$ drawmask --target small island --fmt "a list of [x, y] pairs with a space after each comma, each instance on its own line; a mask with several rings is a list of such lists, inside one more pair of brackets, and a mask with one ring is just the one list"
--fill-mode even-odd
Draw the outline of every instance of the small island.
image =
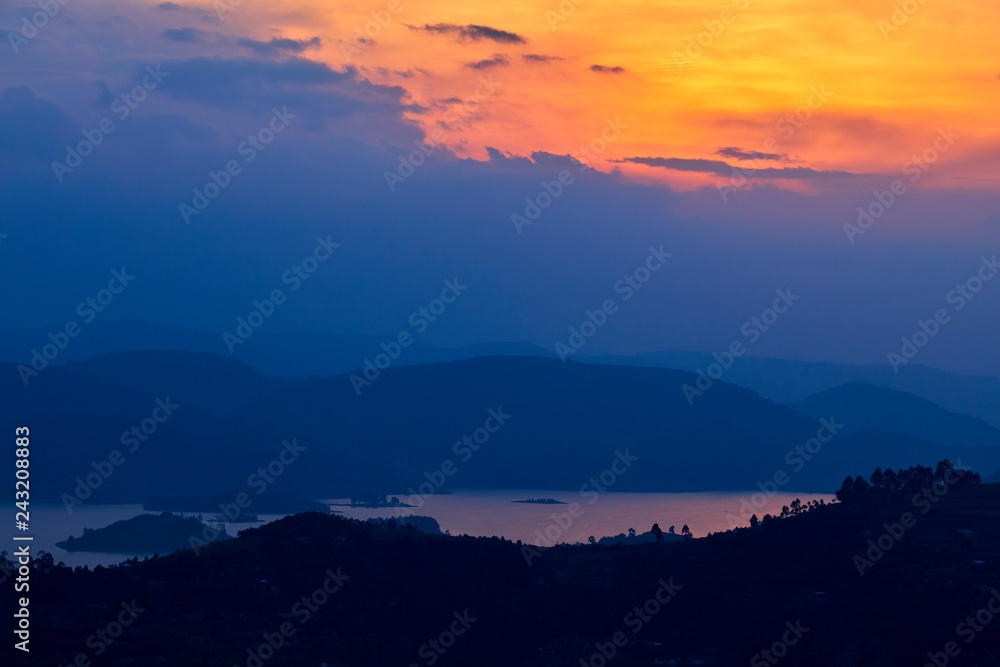
[[376, 508], [414, 508], [418, 506], [402, 502], [397, 496], [388, 497], [383, 494], [369, 494], [367, 495], [354, 495], [349, 499], [350, 503], [332, 503], [329, 507]]
[[103, 528], [95, 529], [84, 528], [82, 537], [71, 536], [66, 540], [56, 543], [56, 546], [70, 552], [96, 552], [142, 554], [160, 553], [165, 554], [190, 547], [192, 537], [207, 542], [214, 542], [232, 539], [225, 531], [224, 526], [220, 531], [208, 526], [198, 517], [186, 517], [165, 512], [161, 514], [142, 514], [127, 520], [121, 520]]
[[530, 498], [523, 500], [516, 500], [510, 501], [516, 503], [543, 504], [547, 505], [568, 504], [565, 502], [550, 498]]

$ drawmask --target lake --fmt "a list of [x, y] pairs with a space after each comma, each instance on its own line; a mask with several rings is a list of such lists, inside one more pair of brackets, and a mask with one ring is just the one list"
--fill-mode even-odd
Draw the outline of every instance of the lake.
[[[678, 533], [687, 524], [695, 537], [730, 529], [732, 519], [739, 519], [741, 503], [755, 492], [657, 493], [607, 493], [585, 497], [573, 491], [535, 490], [463, 490], [431, 496], [418, 508], [362, 508], [336, 507], [347, 517], [361, 519], [414, 514], [431, 516], [453, 535], [498, 536], [544, 546], [555, 542], [586, 543], [589, 537], [613, 536], [633, 528], [639, 533], [647, 532], [657, 522], [665, 533], [672, 524]], [[72, 566], [113, 564], [138, 554], [121, 554], [86, 552], [69, 553], [54, 545], [72, 535], [79, 537], [85, 527], [94, 529], [144, 513], [139, 504], [76, 506], [71, 516], [62, 504], [35, 503], [31, 505], [33, 553], [43, 550], [51, 552], [55, 560]], [[828, 502], [833, 498], [830, 494], [778, 493], [753, 510], [760, 518], [766, 513], [777, 514], [796, 497], [805, 502], [822, 499]], [[530, 498], [552, 498], [568, 503], [557, 505], [515, 503]], [[261, 523], [231, 525], [229, 534]], [[262, 515], [261, 519], [272, 522], [283, 515]], [[15, 543], [7, 538], [9, 545], [0, 549], [13, 553]], [[5, 514], [13, 519], [14, 506], [7, 504]], [[328, 499], [320, 502], [337, 503], [344, 499]], [[573, 508], [575, 516], [570, 516], [571, 502], [579, 505]], [[203, 517], [212, 517], [215, 512], [204, 512]]]

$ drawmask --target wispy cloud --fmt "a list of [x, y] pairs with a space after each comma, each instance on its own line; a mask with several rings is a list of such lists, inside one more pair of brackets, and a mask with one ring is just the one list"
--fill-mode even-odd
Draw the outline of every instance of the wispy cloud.
[[614, 74], [621, 74], [627, 71], [625, 68], [620, 66], [608, 66], [597, 64], [590, 65], [590, 70], [597, 73]]
[[170, 41], [182, 43], [202, 43], [204, 34], [201, 30], [195, 28], [187, 27], [176, 29], [167, 29], [163, 31], [162, 36]]
[[250, 49], [262, 55], [276, 55], [282, 52], [297, 53], [301, 53], [309, 49], [319, 48], [321, 45], [321, 41], [319, 37], [314, 37], [308, 40], [298, 40], [287, 38], [273, 38], [267, 42], [254, 40], [246, 38], [237, 40], [237, 45]]
[[757, 151], [745, 151], [738, 147], [721, 147], [713, 153], [715, 154], [740, 160], [760, 160], [791, 161], [788, 155], [783, 153], [769, 153]]
[[548, 63], [565, 60], [563, 57], [540, 54], [523, 54], [522, 57], [526, 62], [537, 63]]
[[505, 66], [509, 65], [509, 59], [503, 54], [494, 54], [489, 58], [474, 62], [468, 63], [465, 66], [472, 69], [482, 70], [500, 66]]
[[795, 167], [769, 168], [749, 170], [744, 168], [731, 165], [724, 161], [707, 159], [694, 159], [670, 157], [629, 157], [613, 162], [639, 164], [679, 171], [705, 173], [728, 177], [734, 173], [742, 173], [750, 171], [751, 176], [762, 178], [777, 178], [801, 180], [817, 178], [846, 177], [860, 175], [851, 172], [832, 170], [818, 170], [807, 167]]
[[410, 30], [441, 34], [455, 35], [461, 41], [478, 41], [487, 40], [499, 43], [518, 44], [524, 44], [528, 41], [522, 36], [512, 32], [486, 26], [472, 24], [462, 25], [447, 23], [440, 23], [436, 24], [426, 24], [422, 26], [406, 25]]

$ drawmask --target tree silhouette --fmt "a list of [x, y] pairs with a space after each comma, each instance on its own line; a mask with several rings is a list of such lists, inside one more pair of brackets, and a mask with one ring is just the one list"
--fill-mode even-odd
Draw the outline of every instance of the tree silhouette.
[[750, 527], [755, 529], [758, 525], [758, 518], [756, 514], [753, 514], [750, 519]]
[[654, 536], [657, 543], [661, 543], [664, 541], [663, 532], [659, 527], [658, 523], [654, 523], [651, 530]]
[[853, 481], [851, 477], [847, 476], [843, 482], [841, 488], [834, 494], [837, 500], [842, 503], [850, 503], [854, 498]]
[[688, 526], [686, 524], [682, 527], [681, 534], [685, 537], [686, 537], [690, 538], [692, 535], [690, 530]]

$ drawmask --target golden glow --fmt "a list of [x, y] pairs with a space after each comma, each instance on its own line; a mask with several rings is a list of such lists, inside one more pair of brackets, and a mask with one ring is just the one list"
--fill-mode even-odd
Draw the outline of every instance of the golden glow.
[[[861, 173], [899, 174], [904, 162], [933, 144], [938, 128], [951, 127], [960, 137], [922, 183], [943, 186], [995, 187], [1000, 183], [998, 168], [1000, 82], [995, 29], [1000, 23], [1000, 4], [984, 1], [907, 0], [903, 2], [774, 0], [652, 1], [624, 0], [510, 0], [500, 3], [473, 3], [450, 0], [355, 0], [332, 3], [309, 0], [254, 6], [245, 1], [230, 18], [262, 39], [275, 35], [297, 38], [322, 37], [324, 48], [304, 54], [335, 67], [354, 65], [374, 82], [405, 87], [428, 112], [410, 117], [429, 134], [439, 121], [449, 121], [442, 141], [460, 155], [484, 160], [487, 146], [523, 156], [538, 151], [581, 156], [580, 148], [599, 135], [608, 118], [618, 118], [628, 128], [599, 155], [585, 160], [601, 170], [616, 168], [639, 177], [669, 180], [676, 187], [695, 187], [718, 180], [715, 176], [610, 162], [634, 155], [736, 161], [713, 153], [722, 146], [789, 154], [789, 161], [760, 162], [761, 167], [805, 167]], [[526, 44], [466, 40], [407, 28], [440, 23], [485, 25], [524, 36]], [[462, 106], [446, 99], [474, 100], [480, 77], [491, 76], [498, 86], [466, 117], [453, 115]], [[790, 123], [775, 125], [810, 102], [816, 107], [789, 136]], [[346, 56], [342, 43], [357, 47], [355, 29], [367, 26], [375, 41]], [[466, 64], [502, 54], [510, 63], [478, 72]], [[525, 53], [562, 58], [545, 63], [525, 61]], [[591, 65], [625, 68], [623, 74], [592, 72]], [[780, 181], [785, 188], [808, 189], [808, 182]], [[373, 12], [392, 19], [383, 27], [374, 22]], [[824, 103], [812, 92], [819, 88], [831, 94]], [[413, 73], [407, 79], [393, 72]]]

